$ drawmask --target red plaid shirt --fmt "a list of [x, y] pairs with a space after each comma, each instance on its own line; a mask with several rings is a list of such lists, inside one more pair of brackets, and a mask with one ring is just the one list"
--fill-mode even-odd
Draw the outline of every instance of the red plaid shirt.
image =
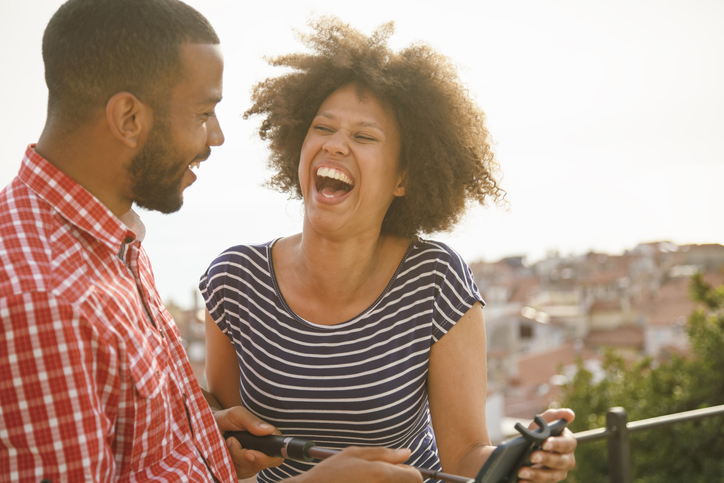
[[235, 481], [233, 466], [209, 408], [189, 364], [177, 328], [158, 295], [148, 257], [141, 246], [142, 224], [132, 211], [125, 225], [91, 194], [28, 147], [18, 176], [0, 194], [0, 324], [0, 481], [188, 481]]

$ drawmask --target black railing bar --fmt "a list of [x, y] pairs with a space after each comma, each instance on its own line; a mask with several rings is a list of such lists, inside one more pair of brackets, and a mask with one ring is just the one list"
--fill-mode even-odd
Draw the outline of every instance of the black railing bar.
[[657, 427], [666, 426], [683, 422], [696, 420], [721, 414], [724, 415], [724, 405], [720, 405], [712, 407], [678, 413], [631, 422], [627, 423], [627, 429], [631, 432], [636, 431], [640, 431]]
[[576, 438], [579, 443], [582, 442], [594, 441], [604, 439], [611, 437], [614, 433], [603, 427], [590, 430], [574, 433], [574, 437]]
[[[696, 420], [721, 414], [724, 414], [724, 405], [706, 408], [667, 415], [627, 423], [627, 429], [630, 431], [638, 431], [675, 424], [681, 422]], [[614, 433], [603, 427], [590, 430], [573, 433], [578, 442], [586, 442], [604, 439], [612, 437]]]

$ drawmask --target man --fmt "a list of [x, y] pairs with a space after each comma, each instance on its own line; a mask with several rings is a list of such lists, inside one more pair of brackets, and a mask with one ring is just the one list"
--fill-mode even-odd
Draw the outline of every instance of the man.
[[[223, 62], [218, 37], [204, 16], [177, 0], [69, 0], [52, 17], [42, 41], [49, 97], [47, 122], [37, 144], [28, 147], [17, 178], [0, 194], [0, 422], [0, 481], [234, 481], [256, 465], [271, 463], [262, 453], [244, 450], [232, 439], [227, 450], [222, 432], [245, 429], [261, 436], [273, 430], [240, 407], [224, 409], [197, 384], [176, 329], [155, 288], [150, 264], [142, 245], [145, 229], [131, 205], [171, 213], [182, 207], [183, 191], [197, 179], [192, 170], [209, 157], [211, 148], [225, 141], [213, 109], [222, 97]], [[329, 459], [293, 482], [422, 481], [416, 470], [393, 465], [407, 459], [408, 451], [351, 448]]]

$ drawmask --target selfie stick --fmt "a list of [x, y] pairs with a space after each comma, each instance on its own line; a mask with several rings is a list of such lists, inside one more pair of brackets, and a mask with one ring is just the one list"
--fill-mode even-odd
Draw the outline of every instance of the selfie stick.
[[[281, 457], [288, 459], [310, 462], [315, 459], [323, 460], [337, 453], [337, 450], [318, 447], [313, 441], [279, 435], [256, 436], [244, 431], [230, 431], [225, 433], [225, 438], [234, 437], [238, 440], [243, 448], [258, 450], [269, 456]], [[425, 468], [413, 467], [419, 471], [423, 477], [433, 479], [442, 480], [452, 483], [474, 483], [475, 479], [450, 474]]]

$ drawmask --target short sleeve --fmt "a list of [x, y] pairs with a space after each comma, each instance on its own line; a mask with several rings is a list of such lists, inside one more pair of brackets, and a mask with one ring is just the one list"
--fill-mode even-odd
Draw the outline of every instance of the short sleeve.
[[222, 254], [214, 260], [206, 271], [201, 277], [199, 283], [199, 288], [207, 309], [209, 313], [217, 325], [225, 334], [229, 335], [228, 328], [225, 321], [223, 300], [224, 284], [226, 273], [226, 268], [228, 261], [226, 255]]
[[432, 343], [436, 342], [447, 333], [474, 304], [480, 302], [484, 307], [485, 303], [480, 294], [471, 269], [462, 259], [458, 253], [443, 243], [434, 242], [438, 249], [438, 257], [436, 265], [436, 293], [433, 310]]

